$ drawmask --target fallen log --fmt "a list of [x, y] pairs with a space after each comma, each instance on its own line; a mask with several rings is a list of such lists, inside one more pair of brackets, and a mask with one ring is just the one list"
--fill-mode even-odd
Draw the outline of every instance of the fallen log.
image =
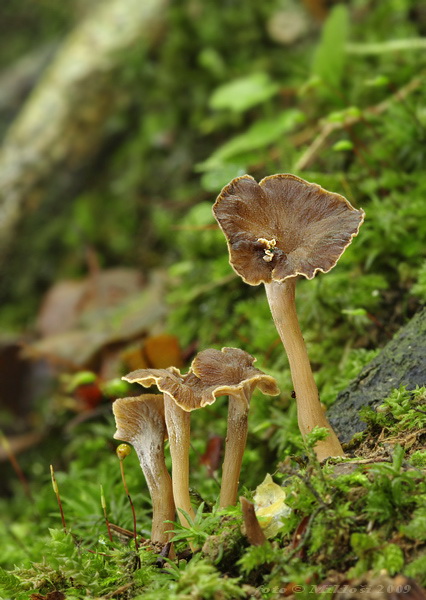
[[109, 0], [98, 4], [65, 40], [6, 135], [0, 153], [0, 270], [5, 260], [8, 249], [20, 220], [29, 209], [34, 210], [43, 203], [47, 184], [52, 185], [52, 180], [77, 172], [97, 151], [102, 141], [106, 122], [109, 116], [113, 114], [126, 92], [116, 85], [116, 77], [126, 65], [124, 52], [131, 48], [152, 46], [158, 38], [164, 23], [168, 0]]
[[426, 386], [426, 309], [423, 309], [410, 320], [369, 364], [364, 367], [356, 379], [354, 379], [344, 391], [340, 392], [335, 402], [326, 415], [342, 442], [348, 442], [354, 434], [366, 429], [366, 424], [359, 418], [359, 409], [364, 406], [375, 408], [382, 403], [385, 398], [389, 396], [392, 390], [404, 384], [409, 391], [419, 387]]

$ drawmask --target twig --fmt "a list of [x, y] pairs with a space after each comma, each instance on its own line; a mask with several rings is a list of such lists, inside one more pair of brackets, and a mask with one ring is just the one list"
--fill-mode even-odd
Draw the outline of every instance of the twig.
[[[420, 435], [426, 432], [426, 428], [420, 428], [422, 429], [415, 430], [406, 436], [405, 437], [402, 431], [399, 436], [395, 436], [386, 438], [386, 442], [391, 444], [396, 443], [403, 441], [405, 446], [410, 443], [412, 439], [416, 440]], [[381, 442], [385, 439], [384, 435], [383, 436]], [[380, 435], [384, 433], [384, 429]]]
[[134, 581], [130, 583], [126, 584], [107, 594], [104, 598], [106, 600], [123, 593], [124, 592], [131, 588], [134, 584]]
[[13, 468], [21, 483], [27, 498], [31, 501], [33, 500], [29, 484], [18, 462], [7, 437], [0, 430], [0, 442]]
[[307, 168], [315, 159], [319, 151], [323, 146], [330, 135], [335, 131], [348, 128], [365, 119], [365, 117], [370, 115], [375, 116], [379, 115], [387, 111], [395, 101], [401, 102], [410, 94], [422, 85], [423, 81], [423, 76], [417, 76], [399, 90], [380, 103], [364, 110], [358, 115], [351, 115], [347, 117], [341, 122], [328, 122], [324, 124], [318, 134], [310, 145], [298, 160], [294, 167], [294, 171], [301, 171]]
[[[119, 535], [120, 535], [126, 538], [134, 538], [134, 532], [131, 531], [121, 527], [112, 523], [110, 523], [110, 529]], [[143, 537], [141, 541], [146, 541]]]
[[[32, 447], [36, 445], [45, 438], [48, 432], [49, 431], [45, 430], [42, 432], [28, 432], [28, 433], [11, 436], [7, 437], [7, 442], [9, 445], [11, 450], [15, 457], [19, 454]], [[0, 462], [10, 460], [9, 454], [6, 450], [4, 444], [0, 449]]]
[[305, 544], [311, 532], [313, 522], [316, 517], [321, 511], [325, 509], [325, 506], [318, 506], [311, 514], [306, 528], [303, 533], [300, 537], [300, 541], [286, 557], [285, 556], [287, 563], [295, 555], [300, 551]]
[[57, 499], [58, 504], [60, 511], [63, 528], [65, 533], [67, 533], [67, 528], [63, 510], [60, 495], [59, 490], [54, 472], [53, 466], [51, 464], [50, 466], [51, 478], [52, 482], [52, 486]]

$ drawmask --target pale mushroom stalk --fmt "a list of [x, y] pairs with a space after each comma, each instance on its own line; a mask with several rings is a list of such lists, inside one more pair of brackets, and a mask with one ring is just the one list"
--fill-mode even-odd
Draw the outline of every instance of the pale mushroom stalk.
[[172, 487], [172, 482], [164, 461], [163, 442], [158, 439], [158, 436], [152, 435], [146, 435], [140, 438], [142, 443], [134, 446], [142, 469], [145, 477], [152, 501], [153, 509], [151, 540], [163, 544], [167, 543], [171, 536], [168, 532], [173, 527], [166, 521], [173, 521], [175, 516], [175, 510]]
[[316, 426], [325, 427], [329, 432], [326, 439], [317, 443], [315, 449], [317, 457], [320, 461], [330, 456], [343, 456], [344, 452], [336, 435], [326, 418], [319, 399], [318, 390], [313, 375], [305, 343], [300, 328], [296, 310], [295, 295], [295, 286], [297, 278], [293, 277], [280, 282], [274, 281], [265, 284], [266, 293], [274, 322], [287, 354], [296, 398], [298, 421], [299, 428], [304, 438]]
[[247, 436], [248, 428], [249, 396], [241, 389], [241, 393], [237, 395], [229, 396], [228, 409], [228, 416], [226, 442], [224, 459], [222, 469], [222, 479], [219, 504], [220, 508], [225, 508], [236, 503], [240, 474]]
[[189, 459], [190, 437], [190, 413], [182, 409], [173, 399], [169, 394], [164, 393], [165, 416], [169, 439], [170, 453], [172, 461], [172, 477], [173, 495], [180, 523], [187, 528], [189, 524], [185, 516], [179, 509], [183, 509], [192, 519], [196, 518], [191, 503], [189, 492]]

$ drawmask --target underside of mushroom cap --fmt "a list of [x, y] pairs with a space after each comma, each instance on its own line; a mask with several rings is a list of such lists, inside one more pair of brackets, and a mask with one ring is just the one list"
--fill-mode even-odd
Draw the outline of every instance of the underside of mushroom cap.
[[202, 382], [209, 394], [213, 397], [224, 395], [232, 395], [251, 386], [258, 387], [265, 395], [278, 395], [279, 391], [275, 379], [253, 366], [256, 359], [242, 349], [225, 347], [221, 351], [214, 349], [208, 349], [200, 352], [192, 362], [191, 370]]
[[114, 401], [112, 407], [117, 429], [113, 438], [131, 443], [140, 436], [144, 429], [150, 427], [163, 434], [164, 440], [168, 437], [165, 423], [164, 406], [164, 401], [162, 396], [157, 394], [145, 394], [138, 396], [118, 399]]
[[184, 410], [188, 412], [203, 407], [201, 394], [203, 387], [197, 377], [193, 376], [192, 374], [182, 375], [178, 369], [174, 367], [164, 369], [140, 369], [132, 372], [121, 378], [131, 383], [138, 383], [144, 387], [149, 387], [156, 385], [159, 391], [166, 393]]
[[223, 188], [213, 207], [213, 212], [227, 239], [230, 256], [230, 264], [246, 283], [253, 285], [280, 281], [301, 275], [311, 280], [318, 271], [325, 273], [332, 269], [346, 248], [357, 234], [364, 219], [364, 211], [356, 209], [341, 195], [327, 191], [317, 184], [308, 182], [291, 174], [277, 174], [265, 178], [258, 184], [253, 177], [246, 175], [236, 178]]
[[177, 367], [169, 367], [166, 369], [140, 369], [133, 371], [122, 377], [122, 379], [130, 383], [139, 383], [145, 387], [150, 387], [154, 385], [158, 385], [158, 382], [166, 378], [175, 378], [179, 380], [182, 380], [182, 375]]

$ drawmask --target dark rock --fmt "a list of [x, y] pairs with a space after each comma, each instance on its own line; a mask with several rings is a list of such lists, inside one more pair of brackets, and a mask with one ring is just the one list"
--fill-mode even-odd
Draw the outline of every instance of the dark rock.
[[340, 440], [347, 443], [355, 433], [365, 430], [366, 426], [359, 418], [359, 408], [368, 406], [374, 409], [387, 397], [393, 389], [405, 385], [409, 390], [414, 389], [418, 386], [426, 386], [426, 308], [413, 317], [369, 364], [365, 366], [357, 378], [351, 382], [347, 388], [340, 393], [327, 415]]

